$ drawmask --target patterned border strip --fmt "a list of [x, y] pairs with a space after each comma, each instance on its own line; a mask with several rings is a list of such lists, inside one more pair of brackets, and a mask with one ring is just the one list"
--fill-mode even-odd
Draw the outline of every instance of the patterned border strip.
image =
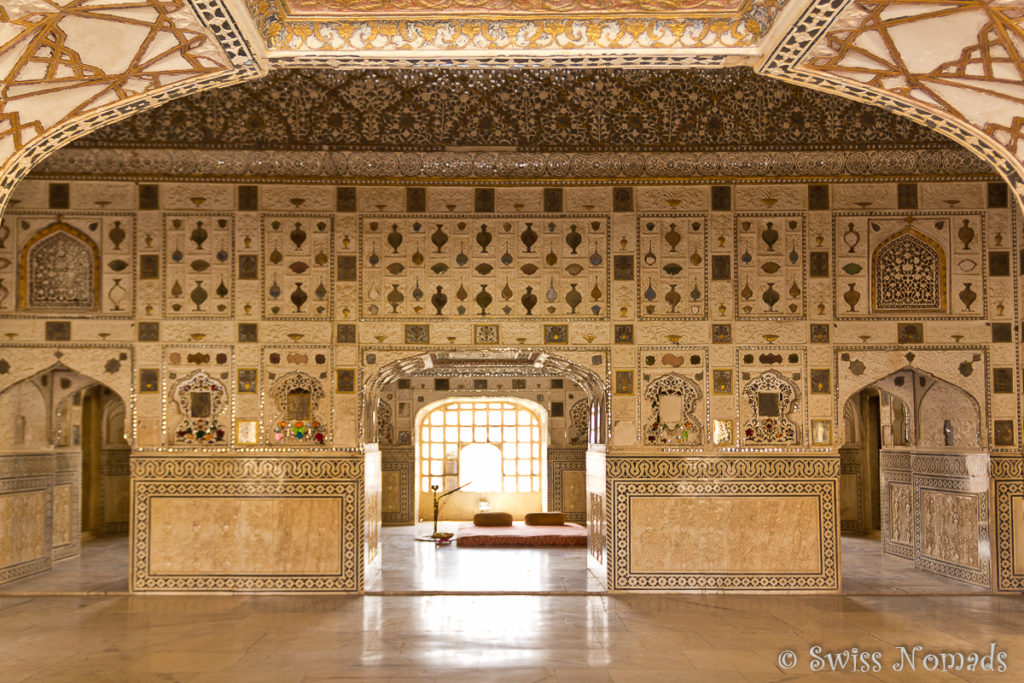
[[1017, 591], [1024, 590], [1024, 574], [1014, 572], [1014, 558], [1013, 549], [1015, 541], [1015, 534], [1012, 505], [1014, 498], [1024, 498], [1024, 482], [1016, 481], [1008, 482], [996, 481], [994, 491], [995, 506], [994, 515], [995, 558], [998, 558], [996, 572], [996, 591]]
[[[837, 591], [839, 587], [838, 556], [837, 483], [832, 481], [681, 482], [608, 482], [612, 497], [613, 520], [611, 545], [614, 549], [614, 588], [630, 590], [807, 591]], [[628, 508], [631, 496], [653, 496], [665, 497], [698, 497], [722, 495], [754, 497], [772, 495], [817, 497], [820, 505], [821, 569], [819, 573], [778, 574], [721, 574], [699, 573], [645, 574], [630, 573], [630, 544]]]
[[624, 458], [611, 456], [607, 458], [607, 479], [643, 479], [648, 480], [671, 479], [736, 479], [763, 480], [767, 479], [814, 480], [826, 478], [838, 480], [840, 465], [838, 456], [829, 455], [821, 457], [752, 457], [734, 456], [714, 458], [689, 457], [685, 458]]
[[448, 64], [460, 61], [458, 55], [462, 51], [498, 52], [508, 55], [541, 51], [555, 51], [562, 56], [584, 50], [625, 53], [629, 56], [673, 48], [729, 49], [755, 46], [769, 30], [787, 0], [752, 0], [741, 12], [700, 15], [672, 14], [645, 17], [571, 16], [491, 15], [480, 17], [451, 15], [443, 18], [361, 17], [346, 20], [344, 16], [314, 17], [289, 15], [282, 0], [244, 0], [269, 51], [292, 53], [301, 51], [363, 53], [369, 54], [415, 52], [440, 53], [431, 60]]
[[565, 511], [565, 505], [562, 475], [563, 471], [586, 471], [586, 448], [576, 450], [568, 449], [549, 450], [547, 464], [547, 501], [548, 509], [563, 511], [567, 521], [586, 524], [587, 518], [586, 510], [570, 512]]
[[67, 148], [41, 162], [33, 171], [34, 176], [90, 179], [136, 177], [153, 178], [204, 175], [220, 181], [266, 177], [284, 181], [299, 178], [333, 183], [338, 179], [403, 179], [407, 178], [500, 180], [533, 179], [678, 178], [691, 182], [707, 178], [752, 178], [791, 177], [795, 178], [864, 177], [942, 177], [949, 180], [994, 177], [993, 169], [966, 149], [946, 150], [923, 149], [884, 151], [847, 150], [795, 152], [787, 151], [694, 153], [685, 152], [589, 153], [500, 152], [388, 152], [200, 150]]
[[324, 57], [322, 53], [310, 53], [285, 56], [271, 56], [267, 61], [271, 69], [299, 68], [366, 69], [427, 69], [448, 68], [471, 69], [522, 68], [569, 68], [582, 69], [605, 68], [659, 68], [668, 69], [691, 68], [724, 68], [733, 64], [737, 58], [724, 54], [688, 54], [684, 55], [638, 54], [634, 52], [623, 54], [576, 54], [565, 56], [548, 54], [498, 55], [447, 55], [410, 57], [402, 54], [388, 56], [378, 53], [356, 56], [334, 53]]
[[250, 67], [256, 63], [256, 58], [248, 41], [227, 6], [226, 0], [185, 0], [203, 25], [216, 40], [222, 50], [235, 68]]
[[1020, 200], [1024, 201], [1024, 167], [1006, 148], [974, 127], [950, 117], [937, 114], [909, 101], [872, 87], [852, 84], [842, 79], [817, 72], [804, 71], [799, 64], [809, 50], [822, 38], [851, 0], [825, 0], [811, 3], [782, 39], [755, 70], [759, 73], [814, 90], [835, 94], [878, 107], [905, 117], [945, 135], [990, 164], [1009, 183]]
[[416, 473], [415, 448], [406, 448], [404, 449], [387, 449], [381, 451], [381, 471], [399, 471], [399, 512], [382, 512], [382, 522], [386, 524], [415, 524]]
[[[269, 482], [233, 483], [204, 482], [200, 483], [166, 482], [148, 483], [134, 481], [133, 485], [134, 529], [132, 540], [132, 591], [261, 591], [284, 592], [357, 591], [362, 588], [362, 487], [358, 482], [276, 483]], [[335, 575], [301, 576], [249, 576], [241, 575], [227, 576], [198, 574], [193, 576], [155, 577], [150, 575], [148, 551], [150, 526], [153, 522], [150, 509], [153, 496], [201, 497], [216, 496], [243, 498], [277, 496], [312, 496], [320, 498], [340, 498], [342, 502], [342, 561], [340, 574]]]
[[153, 457], [134, 455], [130, 462], [133, 481], [170, 479], [199, 481], [204, 480], [282, 480], [297, 481], [354, 480], [362, 477], [364, 464], [362, 458], [293, 457], [271, 457], [249, 458], [227, 457]]

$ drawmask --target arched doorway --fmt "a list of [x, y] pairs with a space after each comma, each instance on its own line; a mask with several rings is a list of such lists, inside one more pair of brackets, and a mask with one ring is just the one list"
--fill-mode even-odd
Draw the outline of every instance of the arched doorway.
[[[434, 485], [439, 493], [466, 486], [443, 501], [439, 516], [441, 527], [455, 529], [481, 511], [508, 511], [519, 525], [527, 512], [562, 511], [568, 523], [590, 527], [590, 555], [580, 547], [571, 563], [567, 553], [506, 549], [486, 551], [502, 553], [500, 565], [514, 557], [525, 564], [519, 574], [536, 577], [565, 570], [574, 576], [557, 579], [560, 587], [570, 580], [578, 590], [601, 589], [595, 577], [602, 577], [602, 541], [595, 543], [594, 529], [603, 530], [603, 464], [607, 386], [598, 375], [567, 359], [534, 350], [462, 351], [428, 353], [387, 363], [365, 385], [362, 430], [367, 459], [367, 519], [381, 519], [384, 528], [368, 529], [368, 557], [374, 557], [373, 545], [380, 542], [382, 563], [367, 565], [367, 590], [397, 590], [426, 587], [456, 591], [466, 586], [453, 574], [445, 577], [442, 565], [434, 564], [447, 556], [412, 547], [411, 538], [431, 533]], [[465, 551], [459, 562], [489, 580], [473, 584], [477, 590], [544, 589], [546, 578], [532, 584], [496, 578], [495, 567], [479, 565], [486, 552]], [[407, 575], [397, 584], [393, 568], [428, 561], [427, 578]], [[403, 538], [404, 547], [392, 539]], [[406, 553], [397, 562], [395, 553]]]
[[128, 562], [127, 534], [130, 516], [129, 458], [131, 450], [125, 435], [126, 407], [122, 398], [109, 387], [59, 363], [0, 391], [4, 450], [0, 457], [9, 464], [0, 483], [10, 493], [0, 503], [0, 523], [7, 531], [0, 535], [0, 557], [6, 558], [5, 566], [0, 568], [0, 583], [24, 579], [10, 586], [10, 590], [127, 590]]
[[[840, 500], [843, 542], [843, 572], [845, 589], [907, 590], [908, 582], [917, 593], [955, 590], [968, 584], [987, 588], [991, 586], [989, 543], [989, 457], [984, 439], [980, 406], [972, 396], [949, 382], [921, 370], [908, 367], [866, 385], [848, 397], [844, 405], [845, 440], [839, 449], [841, 461]], [[946, 579], [918, 577], [906, 572], [911, 567]]]

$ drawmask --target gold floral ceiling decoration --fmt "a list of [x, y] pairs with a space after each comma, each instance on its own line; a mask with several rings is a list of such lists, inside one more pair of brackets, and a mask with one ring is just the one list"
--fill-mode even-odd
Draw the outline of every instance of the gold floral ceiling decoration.
[[36, 163], [66, 143], [94, 129], [180, 96], [253, 79], [274, 68], [301, 67], [420, 70], [477, 67], [496, 69], [679, 68], [753, 67], [758, 73], [816, 90], [834, 93], [908, 117], [952, 139], [992, 165], [1024, 198], [1024, 8], [1019, 0], [7, 0], [0, 9], [0, 210], [17, 181]]
[[[787, 0], [398, 0], [245, 0], [271, 56], [292, 56], [296, 66], [304, 53], [334, 53], [353, 50], [373, 52], [377, 57], [389, 53], [422, 58], [435, 56], [430, 53], [472, 50], [504, 55], [554, 50], [564, 52], [623, 51], [644, 53], [672, 49], [731, 49], [755, 46], [766, 34]], [[572, 66], [601, 66], [592, 59]]]

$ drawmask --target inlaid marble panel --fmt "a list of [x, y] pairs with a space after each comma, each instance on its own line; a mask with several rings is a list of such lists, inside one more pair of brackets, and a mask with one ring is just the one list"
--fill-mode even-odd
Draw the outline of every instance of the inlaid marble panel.
[[49, 551], [48, 526], [50, 498], [46, 490], [41, 490], [4, 492], [0, 489], [0, 521], [2, 532], [0, 536], [0, 569], [5, 570], [35, 560], [46, 558]]
[[53, 546], [60, 546], [66, 545], [74, 542], [73, 529], [76, 518], [73, 508], [73, 491], [71, 485], [64, 484], [53, 487]]
[[152, 576], [210, 575], [231, 576], [280, 575], [319, 575], [340, 573], [342, 561], [342, 505], [339, 499], [311, 499], [284, 497], [252, 498], [247, 497], [219, 498], [199, 496], [175, 497], [152, 497], [149, 512], [160, 522], [151, 529], [149, 549], [149, 568]]
[[[632, 496], [629, 507], [630, 541], [629, 571], [639, 574], [684, 573], [704, 574], [765, 573], [787, 574], [820, 572], [822, 567], [819, 521], [819, 502], [816, 497], [740, 497]], [[764, 529], [773, 529], [777, 533], [767, 534]]]
[[937, 491], [923, 490], [921, 494], [921, 554], [935, 559], [957, 565], [976, 569], [980, 568], [979, 555], [979, 499], [977, 495], [949, 493]]

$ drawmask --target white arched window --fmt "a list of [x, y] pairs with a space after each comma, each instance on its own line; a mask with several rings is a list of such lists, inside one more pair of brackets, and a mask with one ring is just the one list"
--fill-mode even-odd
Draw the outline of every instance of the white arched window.
[[428, 493], [435, 484], [442, 491], [464, 486], [466, 491], [531, 493], [542, 491], [542, 441], [544, 414], [540, 406], [529, 402], [507, 399], [452, 399], [428, 406], [421, 412], [418, 421], [418, 439], [421, 491]]

